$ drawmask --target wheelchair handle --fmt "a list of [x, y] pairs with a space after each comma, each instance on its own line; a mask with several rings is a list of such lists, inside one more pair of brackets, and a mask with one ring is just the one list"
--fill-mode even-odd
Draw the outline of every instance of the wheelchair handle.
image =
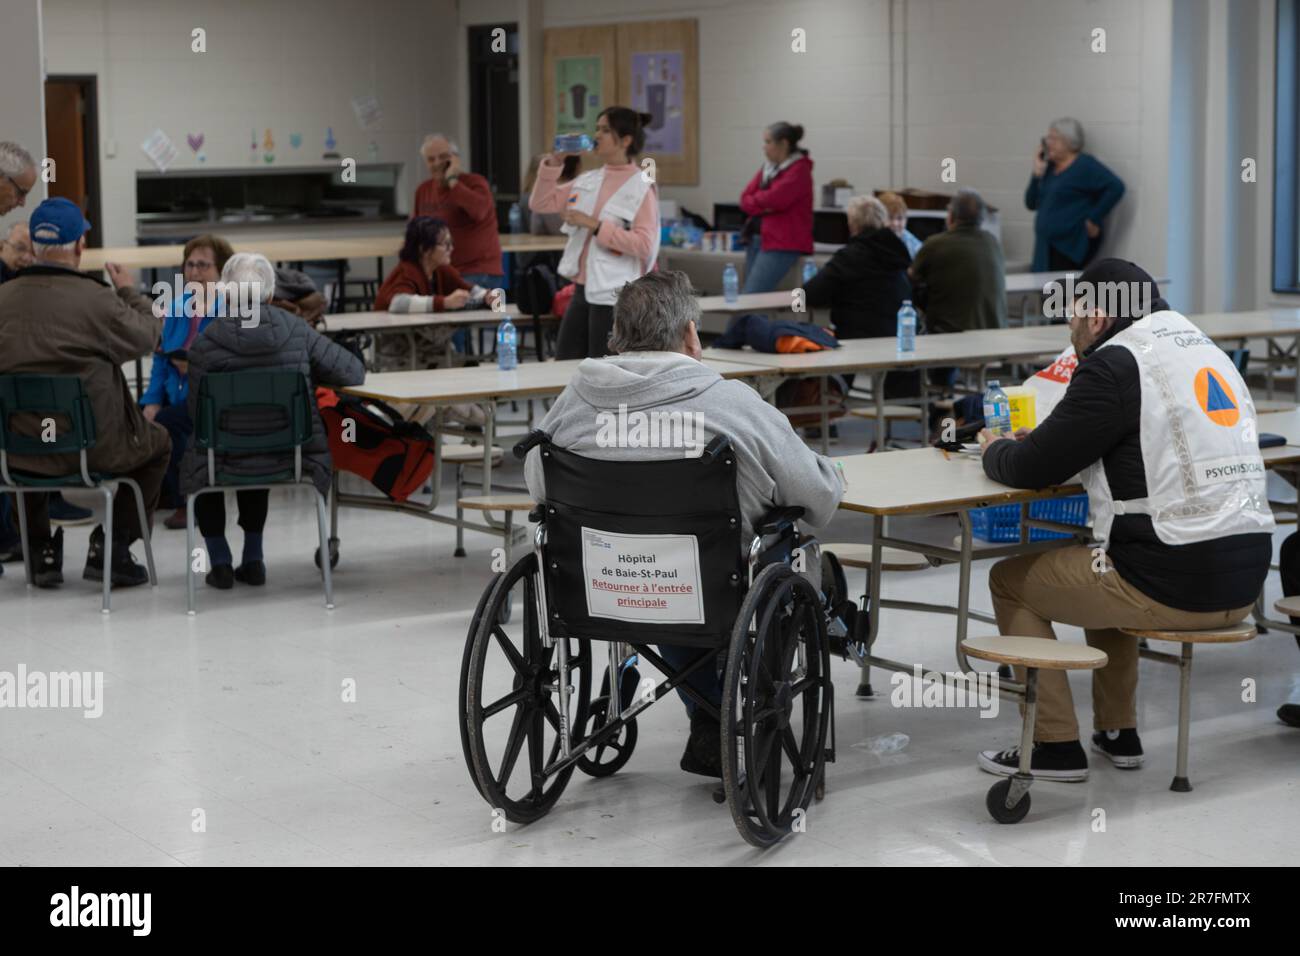
[[551, 439], [550, 435], [542, 430], [535, 429], [513, 447], [513, 453], [517, 459], [522, 461], [530, 450], [538, 444], [549, 443]]

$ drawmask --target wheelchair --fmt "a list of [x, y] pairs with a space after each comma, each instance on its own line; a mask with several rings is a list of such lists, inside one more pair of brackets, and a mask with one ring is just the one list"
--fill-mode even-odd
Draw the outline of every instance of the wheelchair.
[[[539, 445], [546, 485], [546, 501], [529, 515], [537, 523], [531, 552], [494, 576], [478, 602], [466, 641], [460, 677], [459, 714], [465, 760], [480, 795], [510, 822], [525, 824], [541, 819], [555, 805], [576, 769], [597, 778], [615, 774], [633, 756], [639, 712], [676, 690], [720, 721], [722, 784], [712, 797], [727, 806], [743, 839], [762, 849], [803, 828], [810, 801], [823, 797], [825, 764], [834, 761], [833, 688], [830, 673], [831, 640], [845, 628], [818, 589], [823, 567], [815, 539], [798, 533], [802, 508], [779, 508], [759, 523], [743, 555], [734, 448], [726, 436], [715, 437], [697, 458], [636, 462], [593, 460], [556, 447], [545, 432], [534, 431], [513, 450], [520, 459]], [[720, 710], [686, 681], [701, 667], [722, 670]], [[593, 641], [607, 649], [605, 673], [593, 687]], [[672, 667], [655, 649], [662, 644], [682, 648], [686, 666]], [[635, 666], [645, 660], [666, 676], [662, 680], [642, 679]]]

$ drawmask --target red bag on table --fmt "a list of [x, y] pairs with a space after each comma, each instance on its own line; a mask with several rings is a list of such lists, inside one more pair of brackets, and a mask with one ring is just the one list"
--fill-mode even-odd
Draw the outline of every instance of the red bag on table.
[[[405, 501], [428, 480], [434, 465], [434, 439], [423, 426], [406, 420], [394, 409], [379, 400], [338, 393], [331, 389], [317, 387], [316, 398], [327, 435], [334, 467], [364, 478], [394, 501]], [[344, 441], [346, 428], [350, 440]]]

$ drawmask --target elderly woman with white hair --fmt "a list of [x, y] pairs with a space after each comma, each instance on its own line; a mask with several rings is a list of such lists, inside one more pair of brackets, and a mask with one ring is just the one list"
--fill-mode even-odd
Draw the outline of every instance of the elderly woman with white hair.
[[1125, 190], [1124, 183], [1108, 168], [1093, 156], [1083, 152], [1084, 135], [1081, 123], [1069, 117], [1054, 121], [1034, 152], [1033, 172], [1024, 197], [1026, 208], [1036, 212], [1032, 271], [1079, 271], [1094, 258], [1101, 243], [1104, 218], [1121, 198]]
[[[213, 319], [190, 346], [188, 399], [191, 418], [197, 422], [197, 403], [204, 374], [265, 369], [297, 369], [306, 375], [313, 385], [344, 386], [362, 384], [366, 373], [361, 359], [309, 327], [298, 316], [269, 303], [275, 293], [275, 270], [261, 254], [237, 253], [228, 260], [221, 274], [228, 314]], [[268, 509], [268, 490], [241, 490], [237, 492], [240, 527], [245, 531], [241, 565], [234, 569], [231, 549], [226, 539], [224, 494], [203, 495], [195, 503], [196, 518], [209, 555], [208, 585], [221, 589], [231, 589], [235, 580], [258, 587], [267, 580], [261, 539]], [[331, 472], [329, 446], [323, 424], [313, 402], [312, 438], [302, 448], [304, 472], [322, 494], [328, 494]], [[235, 475], [262, 476], [293, 468], [293, 453], [218, 456], [218, 469]], [[182, 490], [187, 496], [207, 485], [207, 455], [191, 443], [180, 467]]]
[[806, 305], [813, 308], [829, 308], [831, 321], [838, 338], [845, 339], [894, 335], [896, 329], [896, 316], [901, 303], [912, 294], [906, 271], [912, 259], [904, 243], [889, 226], [889, 216], [885, 206], [875, 197], [860, 195], [849, 199], [847, 210], [850, 239], [804, 287]]

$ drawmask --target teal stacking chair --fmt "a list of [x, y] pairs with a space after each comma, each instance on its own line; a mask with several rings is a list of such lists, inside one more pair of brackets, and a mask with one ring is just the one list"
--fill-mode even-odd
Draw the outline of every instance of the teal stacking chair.
[[[89, 470], [88, 451], [96, 446], [96, 425], [92, 406], [79, 377], [29, 374], [0, 375], [0, 492], [15, 493], [26, 579], [29, 587], [32, 583], [30, 545], [23, 499], [25, 493], [49, 492], [69, 488], [90, 488], [103, 493], [105, 506], [105, 563], [102, 588], [102, 613], [110, 613], [111, 605], [113, 518], [113, 492], [123, 482], [133, 491], [139, 513], [150, 583], [157, 586], [148, 517], [140, 487], [133, 479]], [[78, 471], [60, 476], [45, 476], [11, 467], [10, 456], [44, 456], [53, 454], [78, 456]]]
[[[187, 497], [187, 551], [186, 556], [188, 614], [195, 614], [195, 572], [193, 559], [196, 546], [195, 502], [201, 495], [232, 490], [265, 490], [307, 482], [316, 500], [321, 553], [328, 554], [328, 536], [325, 499], [302, 471], [302, 447], [312, 438], [314, 392], [306, 376], [298, 370], [272, 369], [205, 374], [199, 382], [193, 438], [196, 448], [207, 453], [207, 485]], [[220, 469], [216, 456], [247, 456], [283, 453], [293, 451], [293, 467], [265, 474], [247, 475]], [[322, 566], [327, 609], [334, 608], [331, 571], [328, 560]]]

